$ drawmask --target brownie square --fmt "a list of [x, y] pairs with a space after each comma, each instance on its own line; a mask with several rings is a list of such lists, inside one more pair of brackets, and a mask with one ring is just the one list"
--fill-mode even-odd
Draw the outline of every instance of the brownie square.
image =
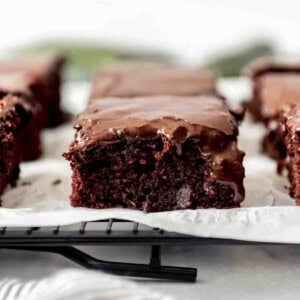
[[300, 104], [298, 104], [289, 109], [282, 113], [281, 124], [284, 137], [284, 143], [286, 147], [287, 151], [287, 156], [285, 161], [285, 165], [288, 171], [290, 183], [290, 193], [292, 197], [294, 197], [297, 205], [300, 205]]
[[[24, 132], [28, 127], [32, 118], [33, 112], [31, 104], [24, 98], [8, 94], [0, 99], [0, 175], [0, 196], [8, 184], [13, 184], [18, 177], [19, 171], [19, 165], [22, 155], [22, 144], [20, 141]], [[28, 147], [32, 147], [32, 145], [28, 145]]]
[[63, 119], [63, 114], [60, 108], [60, 89], [62, 77], [62, 70], [65, 60], [63, 56], [59, 55], [54, 55], [46, 55], [33, 57], [17, 58], [0, 61], [0, 73], [4, 76], [10, 73], [26, 73], [35, 78], [35, 82], [31, 87], [31, 92], [33, 92], [37, 100], [41, 105], [46, 116], [46, 121], [45, 126], [50, 127], [60, 124]]
[[134, 63], [130, 64], [119, 64], [113, 65], [103, 71], [99, 72], [94, 75], [90, 97], [90, 99], [95, 99], [103, 97], [135, 97], [161, 95], [190, 96], [205, 94], [211, 94], [215, 93], [215, 77], [209, 70], [203, 69], [198, 70], [181, 67], [176, 67], [171, 65], [148, 63]]
[[149, 98], [112, 98], [93, 100], [84, 112], [78, 116], [74, 126], [76, 130], [75, 139], [70, 146], [69, 152], [63, 155], [70, 161], [73, 170], [71, 204], [76, 207], [106, 208], [119, 206], [141, 210], [148, 212], [182, 209], [209, 208], [225, 208], [238, 207], [244, 197], [243, 177], [245, 172], [242, 163], [244, 153], [237, 148], [238, 129], [236, 121], [229, 111], [223, 100], [213, 96], [184, 97], [168, 96], [157, 96]]
[[33, 117], [29, 125], [23, 132], [20, 138], [20, 142], [22, 147], [22, 160], [27, 160], [25, 161], [36, 159], [41, 155], [41, 143], [40, 134], [42, 129], [47, 123], [47, 116], [40, 103], [38, 99], [39, 94], [35, 92], [44, 88], [40, 80], [34, 75], [28, 72], [13, 72], [4, 75], [0, 73], [0, 92], [1, 98], [8, 94], [18, 96], [26, 99], [27, 103], [29, 101], [32, 108]]
[[255, 120], [264, 124], [266, 128], [266, 132], [263, 141], [263, 149], [269, 156], [277, 160], [283, 160], [286, 155], [286, 149], [283, 137], [282, 129], [280, 125], [280, 112], [293, 104], [300, 102], [300, 65], [296, 63], [281, 62], [270, 60], [260, 60], [255, 62], [249, 67], [249, 71], [253, 84], [253, 96], [248, 104], [248, 108]]

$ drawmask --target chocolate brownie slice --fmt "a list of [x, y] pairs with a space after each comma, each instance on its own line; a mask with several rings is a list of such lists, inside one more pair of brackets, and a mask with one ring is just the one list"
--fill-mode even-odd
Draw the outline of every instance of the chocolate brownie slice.
[[289, 178], [291, 186], [290, 187], [290, 193], [292, 197], [294, 197], [297, 205], [300, 205], [300, 104], [294, 106], [288, 110], [282, 113], [281, 126], [282, 124], [282, 131], [284, 135], [284, 141], [287, 151], [287, 156], [285, 162], [285, 164], [288, 170]]
[[209, 70], [201, 69], [203, 70], [190, 69], [182, 67], [177, 67], [169, 65], [149, 63], [134, 63], [130, 64], [119, 64], [111, 66], [107, 69], [94, 75], [90, 97], [90, 99], [95, 99], [103, 97], [135, 97], [161, 95], [190, 96], [205, 94], [211, 94], [215, 92], [215, 77]]
[[300, 102], [300, 64], [276, 61], [272, 60], [260, 60], [253, 63], [248, 68], [253, 84], [253, 96], [248, 104], [248, 108], [255, 120], [263, 123], [266, 128], [266, 133], [263, 142], [263, 149], [269, 156], [277, 160], [281, 160], [285, 158], [286, 154], [286, 149], [280, 124], [279, 118], [281, 112], [292, 104]]
[[31, 88], [31, 92], [33, 92], [37, 100], [41, 105], [46, 116], [45, 126], [51, 127], [59, 124], [63, 119], [63, 114], [60, 108], [60, 89], [62, 77], [62, 70], [65, 60], [62, 55], [49, 55], [21, 58], [16, 58], [9, 60], [0, 61], [0, 73], [4, 76], [10, 73], [27, 73], [28, 76], [35, 77], [35, 81]]
[[211, 208], [225, 208], [238, 207], [245, 196], [243, 184], [244, 170], [242, 163], [244, 153], [237, 148], [237, 139], [238, 131], [236, 121], [222, 100], [214, 96], [183, 97], [169, 96], [156, 96], [150, 98], [113, 98], [94, 100], [77, 119], [74, 127], [76, 131], [75, 140], [70, 146], [69, 152], [63, 155], [70, 161], [73, 172], [71, 205], [95, 208], [105, 208], [119, 206], [143, 210], [148, 212], [180, 209]]
[[24, 98], [29, 102], [32, 107], [33, 115], [32, 119], [28, 127], [22, 134], [20, 139], [20, 143], [22, 143], [22, 160], [30, 160], [37, 159], [41, 154], [41, 143], [40, 134], [42, 129], [47, 123], [47, 116], [41, 106], [38, 100], [39, 98], [39, 94], [35, 92], [44, 88], [40, 80], [35, 75], [28, 72], [13, 72], [4, 75], [0, 73], [0, 94], [2, 97], [8, 94], [18, 96]]
[[[20, 139], [29, 125], [31, 121], [33, 113], [31, 104], [24, 98], [8, 94], [0, 99], [0, 175], [0, 193], [1, 195], [8, 184], [13, 184], [18, 177], [19, 171], [19, 165], [21, 158], [22, 146]], [[28, 145], [28, 147], [32, 147], [32, 145]]]

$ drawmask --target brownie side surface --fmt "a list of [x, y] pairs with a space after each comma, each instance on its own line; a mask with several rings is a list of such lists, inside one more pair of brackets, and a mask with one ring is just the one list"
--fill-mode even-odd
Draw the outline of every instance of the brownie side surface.
[[[183, 112], [189, 107], [201, 112], [197, 97], [156, 97], [151, 100], [151, 107], [148, 100], [138, 99], [132, 103], [132, 99], [110, 99], [104, 106], [102, 101], [90, 105], [84, 114], [78, 118], [75, 127], [77, 129], [76, 138], [65, 157], [70, 161], [73, 172], [71, 202], [73, 206], [81, 206], [97, 208], [102, 208], [119, 206], [147, 211], [157, 211], [203, 207], [229, 208], [238, 206], [244, 197], [244, 190], [243, 186], [244, 170], [242, 163], [244, 153], [238, 150], [236, 142], [237, 130], [235, 121], [223, 103], [221, 99], [207, 98], [201, 99], [202, 117], [190, 110]], [[171, 115], [169, 109], [171, 103], [176, 107]]]
[[119, 64], [111, 67], [94, 75], [90, 96], [90, 100], [102, 97], [135, 97], [160, 95], [191, 96], [205, 94], [212, 94], [216, 92], [215, 84], [215, 77], [210, 71], [205, 69], [199, 70], [160, 64], [134, 63], [136, 64]]
[[1, 195], [8, 184], [13, 184], [18, 177], [19, 171], [19, 164], [21, 160], [21, 156], [22, 150], [19, 139], [22, 132], [29, 125], [32, 115], [31, 105], [21, 98], [11, 95], [7, 95], [0, 99], [0, 141], [1, 145], [0, 150], [0, 193]]
[[290, 192], [291, 196], [295, 199], [297, 205], [300, 205], [300, 105], [296, 105], [282, 113], [282, 122], [284, 137], [284, 141], [287, 149], [286, 166], [288, 171], [288, 175], [290, 183]]
[[32, 108], [32, 112], [33, 116], [29, 125], [24, 131], [19, 139], [23, 150], [22, 153], [22, 160], [26, 160], [25, 161], [37, 159], [41, 154], [41, 141], [40, 136], [42, 128], [46, 125], [47, 121], [46, 115], [39, 101], [38, 102], [39, 97], [36, 91], [42, 88], [40, 80], [34, 76], [27, 72], [16, 72], [18, 73], [0, 74], [0, 95], [4, 96], [9, 94], [22, 98], [29, 103]]

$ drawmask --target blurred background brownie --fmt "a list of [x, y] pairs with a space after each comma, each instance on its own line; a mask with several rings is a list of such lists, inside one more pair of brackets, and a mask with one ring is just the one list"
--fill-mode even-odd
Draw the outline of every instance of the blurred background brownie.
[[290, 183], [290, 193], [292, 197], [294, 197], [297, 205], [300, 205], [300, 104], [294, 106], [282, 114], [282, 119], [281, 121], [284, 134], [284, 141], [287, 151], [287, 157], [285, 161], [285, 164], [288, 170], [289, 177]]
[[[30, 125], [34, 111], [31, 104], [24, 98], [9, 94], [5, 96], [1, 96], [0, 103], [0, 180], [0, 194], [2, 194], [6, 186], [15, 182], [18, 177], [19, 171], [19, 164], [22, 157], [23, 145], [20, 139], [22, 139], [25, 131]], [[34, 145], [27, 144], [27, 147], [33, 148]]]
[[215, 96], [181, 97], [171, 96], [152, 96], [150, 102], [148, 98], [110, 98], [106, 101], [94, 99], [77, 119], [75, 123], [76, 134], [75, 139], [65, 157], [70, 161], [73, 172], [71, 202], [73, 206], [81, 206], [95, 208], [103, 208], [119, 206], [147, 211], [160, 211], [180, 209], [211, 208], [225, 208], [238, 207], [244, 198], [244, 189], [243, 185], [244, 171], [242, 163], [244, 153], [237, 148], [237, 138], [238, 132], [236, 120], [228, 110], [222, 99]]
[[135, 97], [161, 95], [190, 96], [205, 94], [211, 94], [215, 92], [215, 78], [211, 71], [204, 69], [192, 69], [164, 64], [152, 63], [120, 63], [109, 67], [102, 71], [95, 74], [93, 80], [90, 99], [96, 99], [102, 97]]
[[37, 56], [32, 57], [18, 58], [0, 61], [0, 74], [5, 75], [12, 73], [27, 73], [27, 76], [31, 76], [36, 79], [30, 89], [42, 107], [46, 116], [46, 122], [45, 126], [52, 127], [60, 124], [63, 119], [63, 114], [60, 108], [60, 90], [62, 78], [62, 70], [65, 60], [63, 56], [55, 54], [51, 54], [47, 55]]
[[300, 62], [290, 62], [278, 61], [270, 59], [261, 59], [254, 62], [248, 66], [248, 73], [252, 79], [253, 89], [253, 95], [247, 106], [254, 119], [255, 120], [264, 124], [266, 128], [266, 133], [263, 142], [263, 149], [269, 156], [277, 160], [283, 160], [286, 156], [286, 149], [283, 137], [282, 129], [279, 123], [280, 113], [291, 105], [296, 103], [300, 103]]
[[31, 121], [28, 127], [23, 133], [21, 137], [22, 149], [22, 160], [30, 160], [37, 159], [41, 154], [41, 139], [40, 137], [42, 128], [45, 127], [48, 121], [47, 116], [40, 103], [39, 98], [40, 94], [36, 91], [40, 91], [43, 89], [43, 85], [39, 78], [35, 75], [29, 72], [10, 72], [7, 74], [0, 73], [0, 94], [2, 97], [8, 94], [25, 98], [29, 102], [32, 107], [33, 112], [33, 116]]

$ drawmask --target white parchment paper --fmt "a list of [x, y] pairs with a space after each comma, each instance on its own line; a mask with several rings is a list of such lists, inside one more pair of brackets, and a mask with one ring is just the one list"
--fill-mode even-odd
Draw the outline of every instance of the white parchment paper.
[[[146, 214], [140, 211], [118, 208], [101, 210], [71, 207], [69, 203], [69, 197], [71, 190], [71, 172], [68, 164], [61, 156], [74, 136], [71, 124], [66, 124], [55, 129], [47, 130], [43, 133], [44, 155], [40, 160], [28, 163], [23, 163], [21, 167], [21, 178], [16, 187], [8, 189], [2, 198], [3, 206], [0, 210], [0, 226], [47, 226], [66, 225], [86, 221], [114, 218], [130, 220], [169, 231], [205, 237], [213, 237], [272, 242], [300, 243], [300, 207], [296, 207], [293, 200], [288, 196], [288, 184], [285, 177], [281, 177], [276, 174], [276, 166], [273, 161], [260, 154], [259, 141], [262, 134], [262, 127], [246, 120], [240, 128], [240, 146], [246, 153], [245, 163], [246, 173], [245, 185], [246, 191], [246, 198], [241, 208], [224, 210], [216, 209], [209, 209], [187, 210]], [[243, 80], [229, 80], [220, 82], [220, 88], [236, 105], [237, 99], [243, 99], [249, 92], [249, 87], [247, 82]], [[87, 85], [77, 85], [76, 89], [67, 85], [64, 105], [76, 111], [80, 110], [86, 97]]]

